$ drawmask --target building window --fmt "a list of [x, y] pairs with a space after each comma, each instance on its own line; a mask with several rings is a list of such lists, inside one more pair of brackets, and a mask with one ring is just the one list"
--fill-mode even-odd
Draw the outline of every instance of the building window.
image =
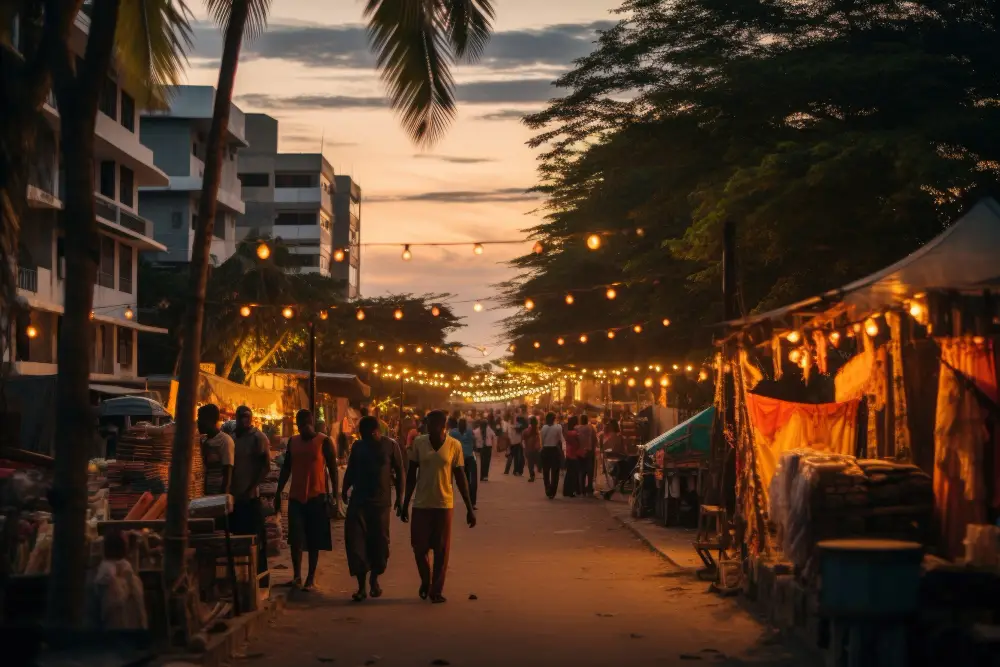
[[331, 228], [331, 222], [329, 218], [321, 213], [320, 216], [320, 224], [322, 228], [329, 231]]
[[285, 212], [276, 214], [275, 225], [317, 225], [317, 214], [313, 212]]
[[30, 321], [30, 317], [25, 315], [18, 315], [15, 320], [16, 329], [14, 345], [15, 349], [15, 361], [29, 361], [31, 357], [30, 350], [31, 339], [27, 336], [27, 327]]
[[98, 284], [103, 287], [114, 289], [115, 285], [115, 254], [116, 244], [113, 238], [101, 235], [100, 261], [98, 273]]
[[318, 186], [318, 179], [316, 174], [287, 174], [275, 173], [275, 188], [309, 188]]
[[318, 254], [304, 254], [290, 253], [287, 257], [285, 264], [289, 267], [298, 267], [302, 268], [313, 267], [319, 267], [321, 256]]
[[192, 214], [191, 219], [191, 228], [192, 230], [196, 230], [198, 226], [198, 224], [199, 218], [197, 214]]
[[117, 120], [118, 102], [118, 90], [116, 80], [106, 76], [100, 93], [99, 106], [99, 110], [113, 120]]
[[360, 219], [360, 199], [356, 199], [352, 196], [350, 199], [350, 207], [349, 205], [350, 214], [356, 218]]
[[119, 291], [130, 294], [132, 293], [132, 267], [133, 251], [132, 247], [124, 244], [119, 244]]
[[119, 169], [120, 176], [119, 181], [119, 201], [130, 208], [134, 207], [134, 172], [130, 169], [122, 165]]
[[133, 338], [131, 330], [123, 327], [117, 327], [118, 345], [118, 364], [125, 367], [131, 367], [133, 354]]
[[135, 101], [130, 95], [123, 90], [121, 93], [121, 125], [131, 132], [135, 133]]
[[226, 236], [226, 229], [228, 222], [228, 216], [220, 213], [216, 217], [215, 223], [213, 227], [213, 236], [219, 239], [225, 240]]
[[115, 163], [112, 161], [102, 161], [100, 164], [99, 189], [100, 194], [112, 200], [115, 199], [116, 186], [115, 177]]
[[64, 237], [60, 236], [56, 240], [57, 249], [57, 278], [63, 279], [65, 274], [65, 248]]
[[268, 187], [270, 183], [270, 175], [267, 173], [244, 173], [237, 176], [240, 180], [243, 187]]

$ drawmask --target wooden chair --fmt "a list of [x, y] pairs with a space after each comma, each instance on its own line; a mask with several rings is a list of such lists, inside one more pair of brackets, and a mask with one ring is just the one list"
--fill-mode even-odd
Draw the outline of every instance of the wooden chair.
[[714, 579], [718, 568], [718, 564], [714, 552], [721, 558], [725, 546], [728, 522], [726, 508], [712, 505], [701, 505], [699, 510], [698, 531], [693, 545], [696, 552], [706, 566], [697, 574], [702, 578], [710, 578]]

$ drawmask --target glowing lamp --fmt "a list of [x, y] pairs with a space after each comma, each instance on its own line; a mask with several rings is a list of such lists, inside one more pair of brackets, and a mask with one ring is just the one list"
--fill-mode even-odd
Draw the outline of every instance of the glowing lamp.
[[27, 337], [30, 339], [35, 339], [38, 335], [38, 329], [33, 325], [29, 324], [26, 328], [25, 332]]
[[132, 308], [130, 307], [126, 307], [124, 311], [124, 316], [127, 320], [131, 320], [134, 318], [134, 314], [135, 314]]
[[365, 341], [359, 341], [358, 343], [358, 347], [362, 349], [366, 346], [366, 345]]
[[401, 255], [402, 261], [410, 261], [412, 258], [412, 253], [408, 244], [404, 245], [404, 249]]
[[633, 331], [637, 334], [638, 334], [642, 333], [643, 329], [642, 325], [638, 324], [637, 324], [633, 326]]
[[689, 364], [685, 368], [686, 372], [692, 372], [693, 370], [693, 366]]
[[359, 308], [356, 313], [356, 320], [361, 321], [365, 319], [365, 312], [361, 309]]
[[539, 341], [535, 341], [533, 342], [533, 346], [535, 349], [539, 349], [541, 346], [540, 342]]
[[438, 306], [433, 306], [431, 309], [431, 313], [433, 317], [439, 317], [441, 312]]
[[703, 371], [700, 371], [698, 376], [698, 380], [703, 382], [704, 381], [708, 379], [708, 374], [706, 371], [702, 370]]
[[565, 339], [561, 337], [558, 337], [556, 343], [557, 341], [557, 345], [562, 346], [565, 344]]
[[606, 291], [606, 298], [609, 300], [613, 300], [617, 297], [617, 293], [615, 289], [613, 288], [608, 288]]
[[544, 248], [543, 244], [539, 241], [536, 241], [534, 245], [533, 246], [533, 252], [536, 254], [541, 254], [544, 252]]
[[872, 318], [868, 318], [864, 323], [864, 327], [865, 333], [870, 337], [874, 337], [878, 335], [879, 329], [877, 322]]
[[841, 339], [841, 334], [837, 331], [832, 331], [828, 337], [829, 342], [835, 347], [838, 346]]
[[482, 255], [484, 252], [484, 248], [482, 244], [480, 243], [475, 243], [473, 247], [473, 251], [475, 255]]
[[473, 307], [474, 312], [482, 312], [484, 308], [482, 304], [480, 302], [476, 302]]
[[535, 302], [531, 299], [530, 298], [525, 300], [524, 305], [525, 309], [530, 311], [534, 309], [535, 307]]
[[256, 253], [258, 257], [262, 260], [267, 260], [271, 254], [271, 250], [267, 243], [261, 242], [256, 249]]
[[786, 340], [792, 344], [796, 344], [800, 342], [801, 338], [801, 334], [797, 331], [793, 330], [786, 334]]
[[666, 377], [662, 377], [660, 380], [660, 385], [661, 387], [665, 387], [669, 386], [669, 379]]
[[635, 378], [631, 377], [629, 379], [628, 377], [627, 385], [630, 387], [635, 387], [637, 383]]
[[650, 388], [653, 386], [654, 382], [652, 378], [648, 377], [646, 378], [645, 378], [643, 383], [646, 388]]
[[610, 339], [614, 339], [616, 335], [614, 330], [608, 330], [607, 334], [607, 338]]
[[794, 349], [789, 352], [788, 358], [790, 362], [798, 364], [802, 357], [802, 352], [798, 349]]
[[662, 326], [666, 327], [670, 326], [671, 322], [669, 319], [665, 318], [662, 321]]
[[403, 346], [399, 346], [397, 349], [397, 351], [399, 354], [403, 354], [405, 352], [405, 348]]
[[327, 310], [325, 309], [324, 309], [319, 312], [319, 315], [320, 319], [324, 321], [328, 319], [329, 315]]
[[565, 297], [565, 303], [568, 305], [572, 305], [575, 301], [575, 297], [571, 294], [567, 294]]
[[588, 337], [586, 334], [582, 334], [579, 338], [579, 341], [584, 344], [588, 342]]
[[289, 307], [285, 307], [282, 311], [282, 316], [286, 319], [290, 319], [293, 317], [294, 313], [293, 309]]
[[396, 309], [393, 314], [394, 319], [399, 320], [403, 319], [404, 315], [402, 310], [400, 309]]
[[333, 252], [333, 257], [334, 261], [340, 263], [338, 262], [343, 262], [346, 256], [344, 250], [339, 248]]
[[250, 316], [252, 311], [250, 307], [245, 305], [241, 307], [239, 312], [242, 317], [248, 317]]
[[909, 313], [913, 318], [918, 320], [922, 319], [925, 313], [925, 309], [921, 303], [915, 301], [910, 303], [909, 309]]
[[415, 348], [415, 352], [419, 354], [422, 354], [423, 352], [423, 348], [422, 346], [418, 346]]
[[586, 241], [587, 245], [590, 250], [598, 250], [601, 245], [601, 237], [596, 234], [592, 234], [588, 236]]

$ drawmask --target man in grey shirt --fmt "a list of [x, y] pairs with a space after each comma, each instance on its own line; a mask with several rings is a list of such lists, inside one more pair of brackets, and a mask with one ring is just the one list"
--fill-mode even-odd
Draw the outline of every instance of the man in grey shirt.
[[[236, 427], [233, 435], [234, 447], [233, 467], [230, 491], [233, 497], [234, 507], [230, 519], [230, 526], [233, 533], [239, 535], [253, 535], [257, 536], [258, 574], [268, 572], [266, 548], [266, 528], [258, 487], [267, 476], [270, 466], [270, 451], [268, 438], [252, 424], [252, 412], [247, 406], [239, 406], [236, 412]], [[266, 576], [261, 582], [262, 588], [270, 585]]]
[[585, 453], [582, 461], [583, 475], [583, 495], [592, 496], [594, 492], [594, 479], [596, 458], [595, 453], [597, 442], [597, 436], [594, 427], [590, 424], [588, 415], [584, 412], [580, 417], [580, 424], [576, 429], [581, 449]]

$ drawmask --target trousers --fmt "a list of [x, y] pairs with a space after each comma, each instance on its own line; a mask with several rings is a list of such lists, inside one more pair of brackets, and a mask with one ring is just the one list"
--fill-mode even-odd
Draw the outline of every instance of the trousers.
[[560, 472], [561, 453], [557, 447], [543, 447], [540, 454], [545, 492], [549, 498], [554, 498], [557, 492]]

